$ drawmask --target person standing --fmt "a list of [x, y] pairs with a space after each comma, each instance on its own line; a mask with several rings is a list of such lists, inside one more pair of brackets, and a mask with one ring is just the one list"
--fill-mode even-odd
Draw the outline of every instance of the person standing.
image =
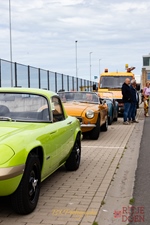
[[131, 81], [130, 89], [131, 91], [131, 104], [129, 112], [129, 122], [136, 123], [137, 123], [139, 122], [135, 119], [137, 107], [138, 98], [137, 97], [136, 84], [136, 80], [134, 79], [132, 80]]
[[131, 124], [128, 122], [129, 115], [129, 111], [131, 106], [131, 94], [130, 83], [130, 79], [128, 78], [126, 78], [125, 81], [122, 86], [122, 97], [124, 105], [124, 111], [123, 120], [123, 124], [127, 125]]
[[144, 105], [144, 115], [146, 116], [150, 116], [148, 114], [149, 104], [150, 90], [150, 83], [148, 82], [146, 82], [146, 87], [144, 87], [143, 91]]

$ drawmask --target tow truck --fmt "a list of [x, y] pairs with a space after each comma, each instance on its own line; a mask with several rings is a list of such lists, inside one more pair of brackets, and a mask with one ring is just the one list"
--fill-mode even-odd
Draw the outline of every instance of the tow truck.
[[[108, 69], [105, 69], [103, 73], [100, 74], [100, 78], [98, 84], [98, 93], [101, 98], [103, 97], [103, 93], [109, 92], [113, 93], [113, 98], [118, 102], [119, 110], [119, 114], [123, 114], [123, 110], [124, 106], [122, 98], [122, 92], [121, 87], [122, 89], [122, 85], [127, 77], [128, 78], [131, 80], [136, 78], [132, 72], [135, 68], [136, 67], [128, 67], [128, 65], [125, 72], [117, 72], [119, 71], [113, 72], [109, 72]], [[140, 87], [138, 85], [137, 89], [139, 90]]]

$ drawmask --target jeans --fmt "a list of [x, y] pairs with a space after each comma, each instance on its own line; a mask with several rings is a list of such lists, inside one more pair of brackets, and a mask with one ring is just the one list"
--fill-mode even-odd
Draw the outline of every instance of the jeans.
[[127, 102], [128, 103], [124, 103], [124, 122], [126, 122], [129, 117], [129, 112], [131, 105], [131, 103]]
[[136, 110], [136, 103], [131, 103], [131, 104], [128, 116], [129, 116], [129, 120], [135, 121], [133, 120], [135, 120]]

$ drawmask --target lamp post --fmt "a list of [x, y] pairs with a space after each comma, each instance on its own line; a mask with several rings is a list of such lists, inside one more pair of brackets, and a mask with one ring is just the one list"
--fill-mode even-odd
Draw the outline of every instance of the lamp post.
[[13, 87], [13, 74], [12, 59], [12, 41], [11, 26], [11, 0], [9, 0], [9, 24], [10, 38], [10, 55], [11, 69], [11, 87]]
[[90, 65], [90, 84], [91, 82], [91, 66], [92, 68], [91, 61], [91, 56], [92, 52], [89, 53]]
[[75, 49], [76, 61], [76, 77], [77, 79], [78, 75], [77, 73], [78, 73], [77, 69], [78, 71], [77, 66], [77, 43], [78, 41], [76, 39], [75, 44]]
[[99, 59], [99, 77], [100, 75], [100, 63], [101, 59]]

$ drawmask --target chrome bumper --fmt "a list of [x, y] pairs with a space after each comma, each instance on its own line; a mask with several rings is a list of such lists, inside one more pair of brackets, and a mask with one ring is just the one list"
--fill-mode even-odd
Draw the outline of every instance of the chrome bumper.
[[81, 128], [92, 128], [97, 126], [94, 124], [81, 124]]
[[25, 165], [19, 165], [19, 166], [4, 168], [0, 168], [0, 181], [3, 180], [10, 179], [22, 174], [23, 174], [25, 167]]

